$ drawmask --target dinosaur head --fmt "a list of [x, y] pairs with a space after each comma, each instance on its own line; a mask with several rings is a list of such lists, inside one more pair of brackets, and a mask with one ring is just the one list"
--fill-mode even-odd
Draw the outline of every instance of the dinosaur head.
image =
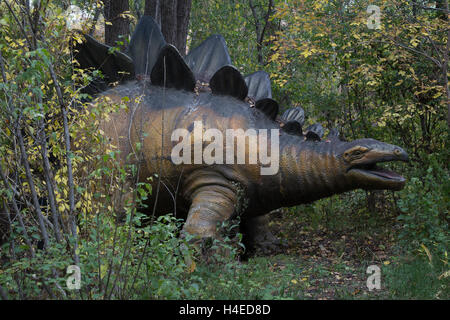
[[336, 154], [341, 167], [345, 173], [346, 178], [355, 183], [359, 188], [368, 189], [377, 189], [400, 190], [404, 187], [405, 182], [405, 178], [398, 174], [382, 167], [379, 163], [394, 161], [408, 161], [408, 154], [401, 148], [397, 146], [385, 143], [372, 139], [360, 139], [350, 142], [342, 142], [337, 145]]

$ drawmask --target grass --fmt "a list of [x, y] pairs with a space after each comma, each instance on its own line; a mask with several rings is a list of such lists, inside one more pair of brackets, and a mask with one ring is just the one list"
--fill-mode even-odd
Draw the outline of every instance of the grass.
[[384, 272], [388, 298], [397, 299], [449, 299], [450, 295], [449, 284], [449, 279], [442, 276], [445, 270], [442, 265], [437, 266], [431, 264], [423, 259], [417, 258], [411, 261], [400, 261], [385, 268]]
[[365, 264], [361, 264], [354, 261], [331, 263], [324, 260], [313, 259], [306, 261], [298, 257], [283, 254], [266, 257], [259, 257], [251, 258], [247, 262], [230, 264], [227, 268], [214, 270], [209, 266], [199, 266], [192, 276], [197, 279], [201, 279], [200, 289], [201, 295], [196, 298], [208, 299], [328, 299], [450, 299], [448, 278], [439, 277], [443, 270], [433, 266], [419, 258], [415, 258], [407, 262], [395, 256], [389, 259], [400, 261], [386, 265], [381, 265], [381, 290], [368, 290], [366, 285], [367, 277]]

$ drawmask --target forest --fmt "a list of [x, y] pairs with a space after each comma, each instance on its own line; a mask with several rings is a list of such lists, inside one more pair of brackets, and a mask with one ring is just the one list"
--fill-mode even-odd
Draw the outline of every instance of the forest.
[[[450, 89], [449, 85], [450, 13], [449, 0], [129, 0], [0, 0], [0, 299], [5, 300], [115, 300], [168, 299], [217, 300], [418, 299], [449, 300], [449, 175]], [[392, 162], [387, 165], [407, 179], [404, 187], [392, 190], [357, 188], [303, 204], [278, 208], [266, 215], [268, 228], [277, 240], [274, 245], [250, 247], [245, 240], [239, 213], [217, 224], [218, 236], [199, 239], [183, 231], [190, 220], [177, 211], [177, 199], [167, 214], [155, 215], [157, 204], [148, 204], [167, 188], [160, 172], [139, 180], [143, 170], [138, 163], [121, 160], [121, 152], [112, 143], [102, 123], [116, 114], [127, 113], [138, 97], [122, 96], [95, 100], [101, 92], [135, 80], [156, 85], [154, 73], [125, 72], [143, 53], [133, 50], [134, 30], [147, 15], [158, 25], [171, 53], [189, 64], [189, 54], [211, 35], [222, 35], [238, 79], [262, 70], [270, 76], [271, 91], [270, 102], [276, 103], [279, 116], [295, 107], [304, 110], [302, 128], [321, 123], [320, 143], [335, 144], [334, 133], [343, 141], [371, 138], [402, 148], [408, 154], [409, 162]], [[134, 153], [163, 158], [163, 152], [152, 154], [142, 141], [165, 139], [144, 130], [142, 139], [131, 145]], [[235, 181], [237, 199], [234, 213], [247, 210], [246, 206], [258, 206]], [[92, 68], [86, 68], [78, 57], [87, 38], [95, 49]], [[212, 79], [207, 85], [197, 79], [194, 90], [225, 90]], [[116, 70], [108, 71], [102, 57], [113, 59]], [[275, 196], [268, 190], [259, 199], [262, 205]], [[170, 78], [164, 60], [163, 87]], [[217, 198], [208, 198], [212, 206]]]

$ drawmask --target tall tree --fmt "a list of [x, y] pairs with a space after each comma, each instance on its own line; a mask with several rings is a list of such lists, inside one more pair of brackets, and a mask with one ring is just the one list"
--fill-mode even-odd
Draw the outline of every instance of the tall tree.
[[124, 42], [124, 43], [118, 47], [126, 48], [124, 38], [128, 36], [130, 31], [129, 26], [130, 21], [125, 14], [129, 9], [129, 0], [105, 0], [104, 3], [105, 29], [105, 44], [112, 46], [116, 46], [118, 41]]
[[[263, 6], [257, 6], [252, 0], [248, 0], [251, 11], [253, 16], [256, 35], [257, 49], [258, 54], [257, 55], [258, 63], [262, 65], [264, 64], [263, 51], [263, 43], [265, 39], [265, 35], [266, 31], [271, 24], [271, 19], [270, 19], [273, 14], [274, 10], [274, 0], [267, 0], [267, 9], [263, 8]], [[260, 11], [264, 11], [261, 13], [258, 12], [258, 7], [260, 7]]]
[[185, 55], [189, 20], [191, 8], [192, 0], [146, 0], [144, 14], [152, 16], [161, 27], [161, 30], [167, 42], [174, 45], [179, 50], [182, 55]]

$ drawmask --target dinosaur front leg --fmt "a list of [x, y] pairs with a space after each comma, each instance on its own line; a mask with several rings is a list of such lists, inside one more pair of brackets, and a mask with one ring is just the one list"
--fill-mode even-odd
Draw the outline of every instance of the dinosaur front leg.
[[208, 186], [210, 185], [199, 188], [192, 196], [192, 202], [189, 211], [188, 216], [183, 228], [184, 231], [202, 238], [219, 238], [217, 227], [218, 224], [227, 220], [233, 215], [235, 209], [236, 199], [236, 195], [234, 191], [229, 188], [222, 186]]

